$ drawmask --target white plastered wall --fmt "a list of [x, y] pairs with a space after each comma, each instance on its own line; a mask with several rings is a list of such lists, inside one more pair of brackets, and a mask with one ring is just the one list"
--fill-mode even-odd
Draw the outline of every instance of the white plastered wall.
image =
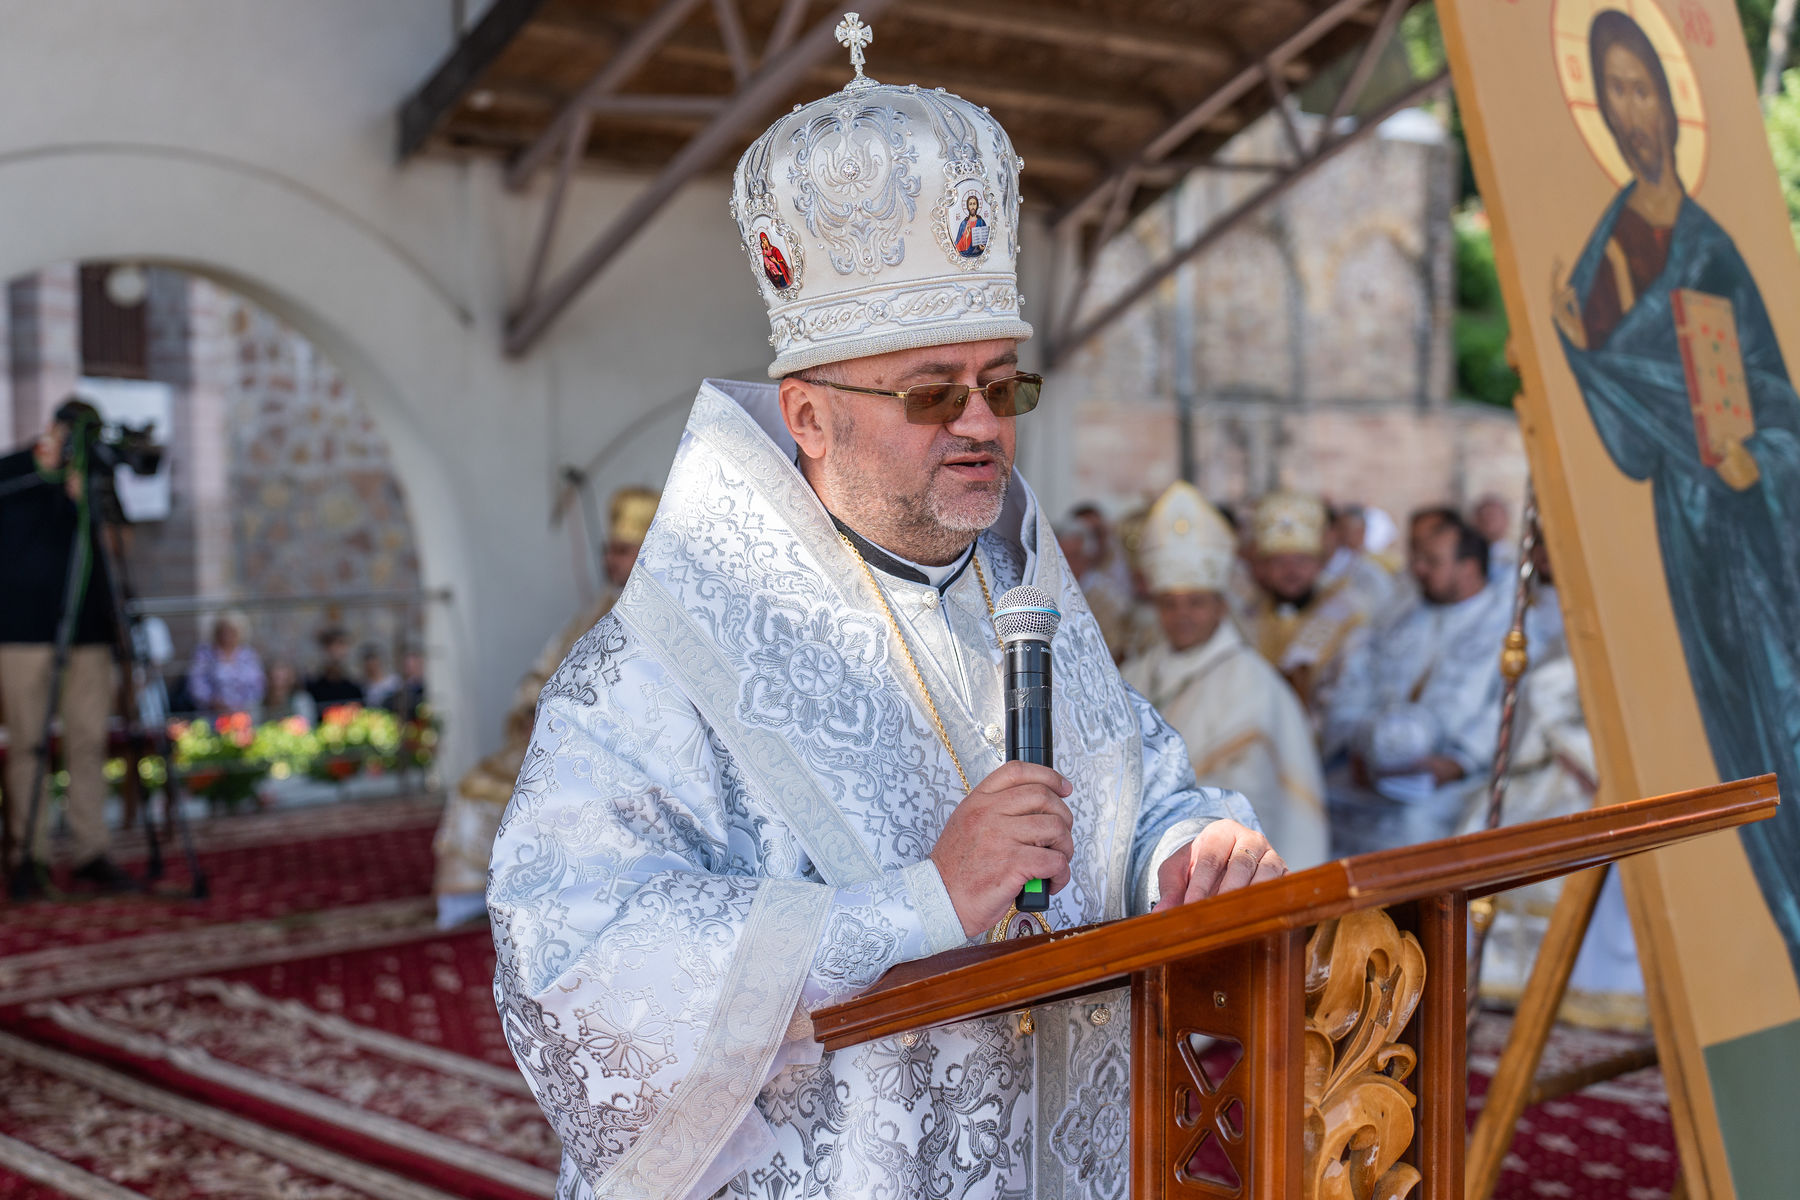
[[[395, 111], [454, 45], [455, 0], [56, 0], [0, 0], [0, 280], [71, 259], [132, 259], [190, 268], [244, 293], [302, 330], [337, 363], [382, 427], [408, 500], [427, 588], [449, 588], [454, 599], [430, 611], [434, 687], [452, 718], [444, 764], [454, 772], [497, 743], [501, 714], [517, 675], [578, 604], [583, 586], [566, 529], [551, 528], [559, 471], [598, 462], [597, 490], [661, 482], [698, 380], [710, 374], [760, 379], [769, 357], [766, 323], [726, 209], [726, 180], [706, 179], [684, 190], [521, 361], [501, 354], [501, 326], [532, 242], [545, 179], [523, 197], [505, 192], [496, 162], [429, 159], [394, 165]], [[643, 181], [592, 173], [573, 186], [556, 258], [571, 259]]]

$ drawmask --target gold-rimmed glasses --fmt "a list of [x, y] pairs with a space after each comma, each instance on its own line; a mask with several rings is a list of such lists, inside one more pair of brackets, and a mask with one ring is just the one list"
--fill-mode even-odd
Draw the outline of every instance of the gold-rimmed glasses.
[[972, 395], [981, 394], [996, 417], [1013, 417], [1032, 411], [1039, 402], [1043, 380], [1039, 375], [1021, 372], [976, 387], [948, 382], [919, 384], [904, 390], [877, 389], [801, 377], [805, 382], [842, 391], [901, 399], [907, 422], [919, 425], [949, 424], [959, 418]]

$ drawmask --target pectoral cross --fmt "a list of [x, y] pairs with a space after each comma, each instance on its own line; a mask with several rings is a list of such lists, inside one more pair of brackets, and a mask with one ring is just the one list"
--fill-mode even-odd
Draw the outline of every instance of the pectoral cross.
[[849, 50], [856, 81], [865, 78], [863, 70], [865, 60], [863, 49], [873, 41], [872, 29], [862, 22], [858, 13], [849, 11], [835, 28], [836, 39]]

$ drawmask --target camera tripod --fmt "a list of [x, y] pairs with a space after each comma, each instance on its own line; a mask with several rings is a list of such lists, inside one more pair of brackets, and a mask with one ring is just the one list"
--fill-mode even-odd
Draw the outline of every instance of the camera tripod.
[[[183, 810], [167, 729], [146, 729], [141, 719], [134, 682], [137, 669], [151, 670], [127, 621], [122, 561], [109, 554], [106, 533], [115, 500], [95, 496], [94, 477], [87, 469], [90, 445], [98, 429], [89, 422], [77, 422], [70, 429], [71, 446], [63, 468], [80, 480], [81, 494], [76, 503], [81, 516], [77, 521], [54, 642], [46, 709], [34, 753], [35, 763], [23, 839], [11, 875], [10, 890], [13, 900], [29, 898], [40, 886], [34, 870], [33, 850], [52, 759], [51, 729], [60, 707], [71, 647], [89, 583], [97, 571], [110, 591], [113, 642], [126, 671], [125, 686], [120, 689], [129, 745], [136, 751], [162, 755], [168, 766], [162, 787], [167, 815], [179, 838], [192, 881], [191, 895], [198, 900], [210, 894], [207, 878], [200, 867]], [[148, 850], [146, 875], [152, 880], [161, 878], [165, 870], [148, 792], [141, 805]], [[60, 481], [33, 474], [0, 486], [0, 498], [36, 486], [58, 486]], [[140, 788], [141, 775], [126, 780], [127, 788]], [[133, 776], [139, 754], [129, 755]]]

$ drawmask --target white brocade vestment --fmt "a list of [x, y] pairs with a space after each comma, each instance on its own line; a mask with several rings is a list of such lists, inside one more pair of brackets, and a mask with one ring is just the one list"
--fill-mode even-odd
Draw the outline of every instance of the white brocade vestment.
[[1147, 698], [1185, 741], [1198, 780], [1248, 797], [1271, 844], [1293, 871], [1317, 865], [1330, 857], [1321, 765], [1310, 721], [1288, 682], [1225, 620], [1206, 643], [1177, 653], [1163, 640], [1122, 670], [1128, 683]]
[[[868, 577], [795, 467], [772, 385], [709, 382], [701, 389], [640, 559], [617, 607], [580, 642], [543, 692], [531, 747], [495, 845], [488, 893], [498, 955], [495, 993], [511, 1049], [565, 1148], [558, 1196], [833, 1198], [1125, 1197], [1129, 1021], [1085, 1019], [1098, 998], [1041, 1010], [1034, 1035], [1002, 1016], [820, 1054], [808, 1012], [855, 993], [896, 964], [964, 944], [965, 935], [929, 853], [964, 791]], [[1256, 820], [1242, 797], [1196, 785], [1182, 741], [1121, 680], [1027, 487], [1014, 475], [1005, 512], [976, 548], [992, 596], [1027, 581], [1053, 595], [1065, 616], [1055, 638], [1057, 767], [1073, 782], [1076, 858], [1048, 916], [1061, 929], [1147, 908], [1156, 864], [1214, 819]], [[1002, 764], [1000, 659], [973, 566], [937, 588], [876, 575], [972, 786]]]
[[[1334, 855], [1347, 856], [1453, 836], [1488, 786], [1499, 729], [1502, 690], [1499, 657], [1511, 620], [1511, 596], [1508, 588], [1493, 584], [1456, 604], [1436, 605], [1423, 600], [1352, 645], [1326, 713], [1322, 741], [1327, 761], [1335, 761], [1326, 778]], [[1454, 760], [1463, 776], [1440, 786], [1429, 773], [1409, 769], [1432, 755]], [[1362, 757], [1376, 778], [1372, 787], [1356, 781], [1346, 755]]]

